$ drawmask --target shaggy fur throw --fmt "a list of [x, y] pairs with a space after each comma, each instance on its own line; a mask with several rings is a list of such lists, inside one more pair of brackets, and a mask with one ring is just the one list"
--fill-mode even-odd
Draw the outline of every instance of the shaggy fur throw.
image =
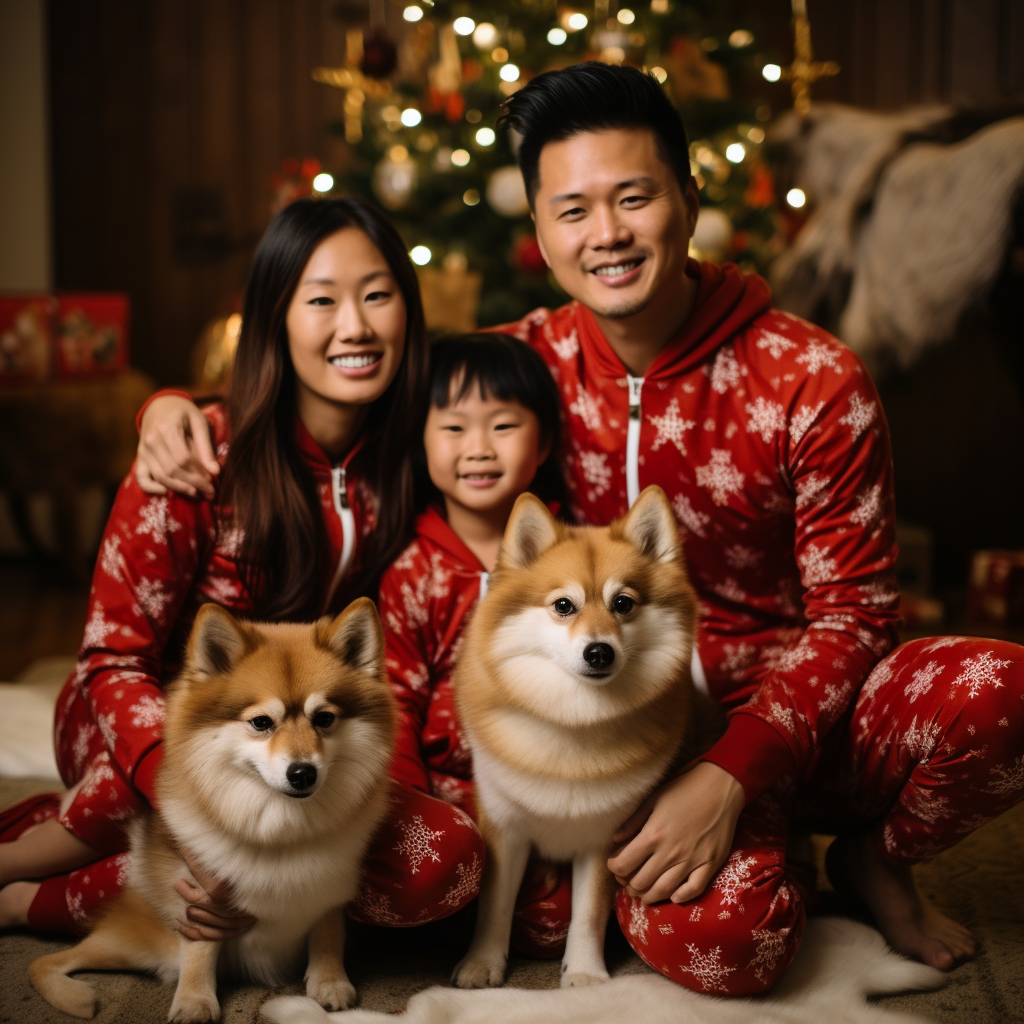
[[927, 347], [951, 338], [965, 312], [984, 303], [1006, 262], [1013, 235], [1014, 211], [1024, 188], [1024, 109], [959, 111], [946, 107], [917, 108], [888, 115], [822, 103], [803, 121], [791, 113], [779, 120], [770, 137], [776, 153], [783, 153], [783, 176], [806, 190], [814, 210], [798, 236], [773, 264], [772, 279], [777, 305], [832, 329], [875, 370], [891, 362], [909, 367]]

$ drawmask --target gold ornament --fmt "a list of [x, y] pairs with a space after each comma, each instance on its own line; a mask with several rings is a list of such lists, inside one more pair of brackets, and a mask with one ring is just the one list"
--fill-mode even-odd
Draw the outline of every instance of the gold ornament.
[[363, 34], [361, 29], [351, 29], [346, 32], [346, 66], [338, 68], [317, 67], [313, 69], [312, 76], [314, 80], [346, 91], [344, 107], [345, 140], [353, 145], [362, 140], [362, 109], [367, 98], [379, 102], [387, 101], [393, 94], [393, 86], [389, 81], [372, 78], [362, 73], [360, 69], [363, 59]]
[[834, 76], [840, 72], [840, 65], [834, 61], [813, 61], [809, 20], [807, 15], [806, 0], [792, 0], [794, 41], [794, 60], [788, 67], [782, 69], [782, 79], [792, 81], [792, 90], [795, 112], [802, 117], [809, 113], [811, 100], [810, 89], [811, 85], [821, 78]]

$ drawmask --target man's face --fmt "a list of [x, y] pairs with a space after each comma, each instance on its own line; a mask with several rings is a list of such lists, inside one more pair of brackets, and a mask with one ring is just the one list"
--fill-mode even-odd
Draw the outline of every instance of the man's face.
[[697, 192], [691, 178], [686, 190], [681, 189], [671, 168], [659, 155], [655, 136], [649, 129], [611, 129], [582, 133], [544, 146], [539, 157], [539, 184], [534, 200], [534, 216], [540, 248], [557, 281], [568, 293], [598, 315], [612, 319], [627, 318], [647, 308], [652, 301], [664, 300], [679, 287], [698, 210]]

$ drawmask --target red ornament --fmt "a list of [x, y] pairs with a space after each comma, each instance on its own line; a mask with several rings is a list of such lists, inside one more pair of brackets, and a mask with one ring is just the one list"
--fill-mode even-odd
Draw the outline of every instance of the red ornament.
[[376, 79], [385, 79], [394, 71], [397, 64], [397, 49], [394, 43], [382, 28], [374, 28], [364, 42], [363, 49], [363, 58], [360, 64], [360, 69], [364, 75]]
[[514, 249], [514, 258], [517, 268], [526, 273], [537, 275], [547, 274], [547, 265], [544, 260], [539, 244], [535, 236], [524, 236], [516, 241]]

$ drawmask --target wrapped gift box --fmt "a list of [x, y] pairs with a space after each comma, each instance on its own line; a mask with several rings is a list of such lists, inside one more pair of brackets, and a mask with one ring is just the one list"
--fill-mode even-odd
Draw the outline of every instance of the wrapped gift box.
[[1024, 625], [1024, 551], [1004, 550], [976, 551], [972, 557], [968, 596], [968, 615], [973, 621], [1002, 625]]
[[51, 377], [53, 361], [53, 335], [56, 301], [52, 295], [0, 295], [0, 383], [16, 381], [39, 381]]
[[59, 294], [57, 299], [56, 354], [55, 368], [57, 377], [76, 377], [115, 373], [128, 368], [128, 348], [129, 304], [127, 296], [120, 294]]

